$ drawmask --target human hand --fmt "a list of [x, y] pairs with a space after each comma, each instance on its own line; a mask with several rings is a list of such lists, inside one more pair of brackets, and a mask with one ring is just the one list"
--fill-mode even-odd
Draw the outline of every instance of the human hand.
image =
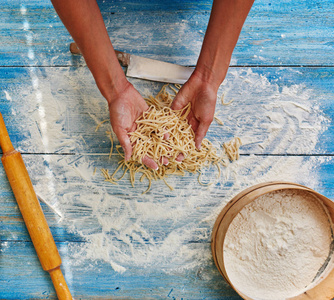
[[210, 125], [213, 120], [214, 116], [218, 88], [208, 82], [202, 80], [201, 76], [198, 75], [195, 70], [193, 74], [180, 90], [174, 99], [171, 108], [174, 110], [179, 110], [183, 108], [190, 102], [191, 104], [191, 110], [188, 116], [188, 121], [192, 128], [195, 134], [195, 145], [197, 149], [200, 149], [201, 143], [207, 132]]
[[[108, 101], [110, 114], [110, 121], [114, 132], [118, 138], [121, 145], [124, 151], [125, 157], [124, 155], [125, 161], [129, 160], [132, 154], [132, 147], [128, 133], [132, 132], [136, 130], [136, 124], [135, 122], [142, 114], [145, 111], [149, 108], [145, 101], [136, 89], [128, 81], [124, 88], [121, 92], [114, 96]], [[158, 169], [158, 164], [152, 159], [146, 156], [142, 161], [146, 166], [152, 169]]]

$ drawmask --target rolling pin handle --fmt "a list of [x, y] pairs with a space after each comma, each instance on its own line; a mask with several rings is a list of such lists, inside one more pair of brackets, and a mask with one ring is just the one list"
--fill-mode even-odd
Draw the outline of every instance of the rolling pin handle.
[[56, 291], [57, 296], [59, 300], [71, 300], [73, 299], [70, 292], [64, 277], [60, 268], [60, 266], [48, 271], [52, 280], [54, 287]]
[[0, 114], [0, 146], [3, 152], [3, 154], [14, 151], [14, 148], [12, 144], [7, 130], [1, 113]]

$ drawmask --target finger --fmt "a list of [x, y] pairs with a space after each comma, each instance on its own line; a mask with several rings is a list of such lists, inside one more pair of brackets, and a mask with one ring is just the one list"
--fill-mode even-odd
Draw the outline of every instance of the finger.
[[198, 150], [202, 149], [201, 148], [201, 145], [202, 141], [204, 138], [208, 130], [209, 126], [207, 124], [203, 123], [199, 123], [198, 127], [195, 133], [195, 145]]
[[160, 160], [163, 165], [167, 166], [169, 163], [169, 161], [167, 157], [162, 157]]
[[171, 109], [174, 110], [179, 110], [186, 106], [187, 102], [186, 98], [182, 96], [182, 94], [178, 93], [180, 94], [176, 95], [171, 105]]
[[148, 167], [149, 168], [154, 170], [158, 170], [158, 164], [151, 158], [147, 156], [146, 156], [142, 159], [142, 163]]
[[175, 160], [178, 162], [182, 162], [183, 161], [185, 157], [183, 153], [182, 153], [178, 154], [178, 155]]
[[198, 129], [199, 123], [195, 116], [191, 113], [188, 118], [188, 122], [191, 126], [192, 129], [195, 133]]
[[127, 131], [121, 128], [116, 127], [114, 130], [115, 133], [118, 138], [119, 141], [121, 146], [122, 146], [124, 153], [124, 157], [125, 161], [127, 161], [131, 158], [132, 152], [132, 147]]

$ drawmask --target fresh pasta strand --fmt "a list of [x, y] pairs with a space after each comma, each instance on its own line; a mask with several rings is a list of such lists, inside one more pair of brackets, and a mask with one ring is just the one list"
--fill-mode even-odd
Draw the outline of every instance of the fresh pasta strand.
[[223, 148], [224, 148], [227, 155], [231, 161], [235, 161], [235, 160], [239, 159], [239, 149], [242, 144], [242, 143], [239, 137], [235, 137], [230, 141], [226, 143], [223, 144]]
[[224, 105], [230, 105], [234, 100], [234, 99], [233, 97], [230, 101], [226, 103], [224, 102], [225, 94], [223, 93], [220, 100], [221, 100], [221, 104]]
[[95, 132], [97, 132], [102, 125], [103, 123], [104, 125], [104, 123], [109, 121], [109, 119], [106, 119], [98, 123], [95, 129]]
[[214, 117], [215, 121], [220, 125], [224, 125], [224, 123], [219, 117], [215, 116]]

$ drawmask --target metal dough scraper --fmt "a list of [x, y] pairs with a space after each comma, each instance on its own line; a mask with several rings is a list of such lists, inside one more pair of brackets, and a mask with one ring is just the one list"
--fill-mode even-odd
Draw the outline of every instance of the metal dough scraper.
[[[138, 56], [118, 51], [115, 51], [117, 57], [119, 61], [123, 67], [127, 67], [126, 76], [131, 77], [138, 78], [155, 81], [168, 83], [181, 84], [185, 83], [193, 72], [194, 68], [187, 67], [174, 64], [151, 59]], [[71, 43], [70, 48], [71, 53], [76, 54], [81, 54], [80, 50], [75, 43]]]

